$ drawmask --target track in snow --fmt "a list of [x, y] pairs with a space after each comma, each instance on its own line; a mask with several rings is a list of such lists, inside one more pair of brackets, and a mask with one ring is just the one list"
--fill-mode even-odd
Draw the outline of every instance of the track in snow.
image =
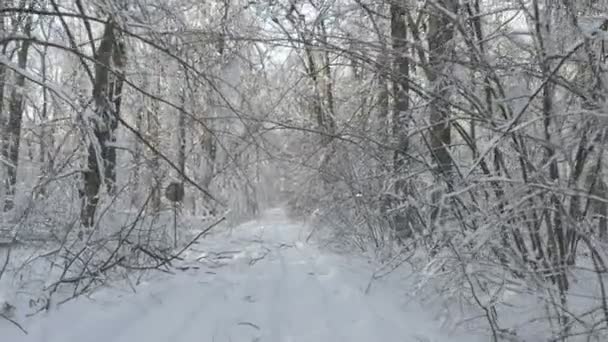
[[86, 342], [230, 342], [298, 342], [453, 341], [473, 341], [470, 337], [457, 339], [440, 332], [439, 323], [432, 320], [430, 313], [422, 312], [419, 304], [402, 304], [403, 292], [397, 285], [378, 283], [369, 295], [364, 294], [370, 274], [369, 267], [362, 263], [353, 262], [350, 258], [323, 252], [311, 245], [301, 243], [298, 237], [302, 233], [302, 226], [291, 223], [278, 211], [272, 211], [262, 220], [237, 227], [229, 234], [219, 234], [202, 242], [197, 248], [207, 256], [204, 260], [215, 260], [204, 267], [145, 285], [135, 295], [124, 292], [117, 298], [117, 291], [97, 295], [95, 300], [80, 299], [27, 324], [31, 334], [22, 337], [9, 326], [0, 323], [0, 334], [2, 341]]

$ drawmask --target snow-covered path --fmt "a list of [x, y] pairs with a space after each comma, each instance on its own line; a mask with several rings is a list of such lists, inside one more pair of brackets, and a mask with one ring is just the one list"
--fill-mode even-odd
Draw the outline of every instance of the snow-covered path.
[[234, 229], [230, 234], [221, 233], [198, 244], [192, 258], [204, 256], [198, 270], [193, 269], [137, 287], [135, 293], [113, 289], [97, 294], [94, 299], [81, 298], [27, 324], [28, 336], [21, 335], [12, 327], [0, 322], [0, 336], [2, 341], [89, 342], [197, 342], [202, 341], [233, 342], [297, 342], [451, 341], [475, 341], [469, 336], [450, 336], [439, 329], [440, 324], [418, 304], [404, 302], [404, 290], [397, 284], [379, 282], [368, 295], [364, 293], [372, 269], [364, 261], [324, 252], [312, 245], [301, 243], [302, 227], [286, 220], [280, 211], [273, 211], [262, 220], [246, 224]]

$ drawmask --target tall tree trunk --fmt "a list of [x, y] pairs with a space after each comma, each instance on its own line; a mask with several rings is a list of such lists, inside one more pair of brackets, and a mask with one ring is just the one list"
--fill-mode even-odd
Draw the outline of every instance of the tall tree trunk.
[[[6, 140], [4, 141], [3, 152], [5, 160], [8, 162], [5, 182], [6, 196], [4, 206], [4, 211], [13, 210], [16, 192], [17, 173], [19, 161], [19, 154], [20, 142], [24, 109], [24, 98], [25, 76], [17, 72], [15, 84], [15, 88], [13, 89], [9, 103], [8, 120], [6, 127]], [[18, 66], [20, 70], [25, 70], [27, 66], [30, 41], [23, 39], [18, 54]], [[32, 20], [31, 16], [26, 19], [26, 23], [24, 29], [24, 33], [29, 36], [32, 29]]]
[[[104, 179], [109, 195], [115, 195], [116, 191], [117, 171], [116, 173], [117, 157], [115, 145], [117, 140], [116, 131], [118, 127], [118, 120], [113, 118], [112, 121], [111, 132], [109, 136], [108, 143], [104, 145], [104, 160], [105, 164], [104, 171]], [[113, 107], [113, 114], [116, 118], [120, 116], [122, 88], [123, 86], [122, 76], [111, 81], [110, 85], [109, 98]]]
[[[186, 115], [182, 110], [178, 115], [178, 132], [177, 136], [178, 158], [178, 163], [177, 163], [179, 170], [182, 174], [185, 174], [186, 154], [186, 139], [187, 141], [186, 132]], [[185, 90], [183, 90], [181, 96], [181, 103], [185, 108], [186, 102], [186, 97]]]
[[389, 121], [390, 102], [389, 93], [389, 76], [390, 71], [386, 65], [390, 65], [390, 61], [388, 58], [388, 53], [387, 49], [384, 49], [383, 53], [378, 59], [378, 64], [382, 66], [378, 73], [378, 123], [374, 126], [378, 128], [378, 132], [381, 136], [381, 141], [387, 145], [391, 135], [389, 131], [390, 126]]
[[[154, 213], [158, 213], [161, 208], [161, 199], [162, 175], [160, 167], [160, 161], [159, 156], [151, 151], [149, 157], [147, 158], [150, 172], [149, 185], [151, 188], [151, 206]], [[161, 130], [160, 113], [160, 106], [157, 101], [153, 101], [146, 115], [147, 123], [147, 129], [152, 146], [157, 150], [160, 150], [161, 140], [160, 134]], [[162, 82], [164, 77], [166, 77], [164, 67], [161, 65], [156, 82], [156, 88], [157, 96], [162, 96], [163, 92]]]
[[321, 42], [325, 48], [323, 52], [323, 58], [324, 66], [322, 70], [322, 76], [323, 74], [322, 82], [324, 90], [323, 95], [325, 101], [324, 112], [327, 133], [334, 135], [336, 128], [336, 119], [334, 99], [334, 91], [331, 60], [329, 50], [329, 45], [327, 39], [328, 34], [325, 23], [322, 19], [320, 25], [322, 34], [320, 37]]
[[[211, 131], [205, 129], [201, 138], [202, 142], [203, 158], [202, 157], [203, 166], [201, 186], [206, 189], [209, 189], [214, 176], [216, 159], [217, 155], [216, 150], [217, 149], [216, 142]], [[212, 212], [214, 212], [213, 208], [208, 208], [210, 204], [205, 202], [204, 208], [208, 209]], [[211, 122], [207, 121], [206, 123], [206, 127], [210, 127]]]
[[[543, 163], [549, 167], [548, 174], [551, 184], [559, 186], [560, 174], [555, 151], [551, 142], [552, 138], [551, 131], [552, 119], [555, 114], [554, 104], [555, 90], [555, 83], [548, 81], [552, 76], [552, 62], [547, 57], [551, 52], [550, 42], [546, 41], [551, 38], [552, 24], [551, 12], [554, 6], [546, 1], [544, 5], [539, 4], [539, 0], [532, 0], [533, 18], [536, 48], [543, 83], [542, 90], [542, 110], [544, 141], [544, 159]], [[550, 203], [547, 207], [549, 215], [547, 220], [548, 238], [548, 254], [552, 262], [551, 269], [552, 279], [556, 282], [560, 295], [560, 304], [564, 310], [568, 310], [567, 294], [569, 286], [567, 267], [570, 243], [566, 240], [567, 234], [568, 220], [564, 220], [561, 199], [561, 195], [551, 190], [548, 194]], [[570, 319], [569, 314], [559, 313], [558, 318], [566, 335], [569, 333]]]
[[99, 199], [99, 193], [102, 182], [105, 182], [109, 193], [113, 193], [116, 175], [115, 173], [116, 153], [112, 143], [116, 141], [115, 132], [118, 126], [118, 118], [120, 107], [120, 95], [122, 88], [122, 83], [110, 70], [111, 66], [123, 67], [124, 61], [124, 48], [117, 40], [114, 27], [115, 23], [110, 18], [105, 26], [104, 34], [95, 54], [95, 78], [93, 88], [93, 98], [95, 106], [96, 116], [92, 121], [94, 139], [90, 143], [88, 149], [87, 169], [84, 173], [84, 192], [81, 216], [82, 224], [86, 227], [93, 226], [95, 213]]
[[430, 4], [428, 30], [429, 55], [428, 59], [430, 72], [427, 74], [431, 89], [433, 98], [430, 103], [430, 122], [431, 126], [429, 139], [431, 149], [437, 168], [438, 173], [443, 176], [449, 187], [451, 187], [451, 178], [452, 162], [449, 150], [451, 142], [451, 130], [450, 115], [447, 98], [449, 97], [446, 75], [448, 61], [453, 50], [452, 41], [454, 34], [454, 27], [449, 17], [443, 12], [444, 8], [456, 14], [458, 7], [458, 0], [439, 0], [434, 4]]
[[[133, 159], [132, 184], [131, 204], [134, 206], [138, 204], [140, 199], [140, 187], [141, 165], [143, 152], [142, 145], [139, 141], [135, 141]], [[135, 121], [136, 119], [136, 128], [138, 132], [143, 132], [143, 113], [144, 109], [142, 109], [137, 111]]]
[[[480, 5], [480, 0], [475, 0], [466, 4], [466, 8], [470, 18], [471, 18], [471, 26], [482, 58], [485, 58], [486, 52], [486, 48], [484, 32], [482, 24], [482, 13]], [[484, 91], [485, 101], [488, 113], [493, 113], [493, 103], [491, 81], [489, 76], [485, 74], [483, 87]], [[470, 127], [470, 139], [473, 144], [475, 144], [475, 148], [472, 152], [472, 157], [477, 159], [478, 155], [477, 146], [476, 122], [474, 118], [472, 118], [469, 123]]]
[[[161, 196], [162, 176], [161, 174], [159, 157], [154, 153], [149, 157], [150, 175], [150, 181], [149, 179], [152, 195], [151, 200], [151, 204], [153, 212], [158, 213], [161, 208]], [[158, 109], [151, 111], [147, 111], [148, 130], [150, 137], [150, 142], [157, 151], [160, 146], [160, 122], [158, 116]]]
[[[4, 96], [6, 77], [6, 72], [7, 68], [5, 64], [0, 63], [0, 177], [4, 177], [4, 172], [1, 172], [8, 166], [6, 161], [4, 159], [3, 147], [7, 136], [6, 129], [6, 115], [4, 111]], [[5, 32], [6, 28], [4, 15], [0, 15], [0, 32]], [[4, 45], [0, 46], [1, 49], [0, 56], [6, 56], [7, 43]], [[4, 186], [0, 186], [0, 199], [3, 199], [4, 191]], [[5, 6], [4, 2], [0, 0], [0, 10]]]
[[[186, 115], [183, 110], [178, 113], [177, 132], [177, 151], [178, 156], [177, 165], [180, 173], [181, 173], [180, 178], [179, 176], [182, 191], [185, 189], [183, 176], [181, 176], [186, 174], [186, 150], [187, 140], [186, 133], [187, 135], [186, 126]], [[186, 105], [186, 88], [185, 86], [180, 95], [181, 104], [185, 109]], [[182, 200], [178, 202], [174, 202], [174, 208], [176, 211], [178, 204], [180, 207], [180, 211], [183, 203], [183, 197]]]
[[[53, 146], [50, 142], [50, 138], [46, 137], [51, 135], [47, 127], [49, 116], [49, 101], [50, 101], [48, 88], [44, 86], [42, 90], [43, 94], [43, 99], [42, 108], [40, 114], [40, 126], [39, 149], [40, 177], [42, 179], [47, 178], [52, 168], [50, 157], [50, 151], [52, 151]], [[39, 55], [41, 66], [41, 73], [42, 81], [45, 85], [48, 79], [47, 58], [48, 47], [46, 45]], [[46, 192], [46, 187], [42, 184], [37, 195], [41, 195], [44, 196]]]
[[[408, 58], [407, 39], [407, 29], [405, 17], [405, 9], [402, 4], [396, 2], [392, 2], [390, 7], [391, 17], [391, 35], [394, 58], [393, 63], [393, 95], [394, 99], [393, 106], [393, 130], [392, 134], [397, 144], [393, 158], [393, 163], [396, 176], [395, 190], [397, 203], [393, 203], [392, 207], [399, 207], [403, 203], [400, 203], [407, 193], [408, 189], [405, 172], [407, 168], [406, 157], [409, 145], [408, 136], [409, 106], [410, 106], [409, 95], [409, 72], [410, 67]], [[407, 212], [399, 211], [394, 217], [393, 222], [396, 233], [399, 238], [405, 238], [411, 236], [412, 232], [408, 224]]]

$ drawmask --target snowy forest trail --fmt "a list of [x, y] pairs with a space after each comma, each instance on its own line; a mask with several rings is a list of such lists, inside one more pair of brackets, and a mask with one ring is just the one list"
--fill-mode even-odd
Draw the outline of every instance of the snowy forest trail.
[[201, 267], [153, 281], [136, 288], [137, 293], [121, 291], [117, 289], [102, 291], [91, 299], [82, 298], [66, 304], [28, 324], [29, 335], [23, 336], [9, 326], [0, 322], [0, 336], [10, 336], [1, 341], [78, 342], [131, 342], [136, 341], [157, 342], [213, 342], [303, 342], [346, 341], [350, 342], [395, 341], [474, 341], [471, 337], [449, 336], [439, 328], [440, 324], [417, 303], [405, 302], [404, 289], [399, 288], [400, 284], [378, 282], [368, 294], [364, 293], [370, 278], [371, 267], [361, 260], [323, 251], [313, 245], [300, 242], [307, 231], [300, 225], [289, 222], [281, 211], [275, 210], [266, 215], [263, 219], [236, 227], [229, 232], [220, 232], [198, 244], [189, 257]]

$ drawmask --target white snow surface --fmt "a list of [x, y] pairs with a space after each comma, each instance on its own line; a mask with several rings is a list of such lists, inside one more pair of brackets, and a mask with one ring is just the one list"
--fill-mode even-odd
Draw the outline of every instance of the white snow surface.
[[0, 341], [73, 342], [198, 342], [203, 341], [232, 342], [332, 342], [417, 341], [432, 342], [487, 341], [487, 338], [467, 336], [442, 329], [432, 310], [416, 301], [407, 300], [407, 286], [399, 281], [387, 279], [376, 280], [370, 291], [365, 293], [374, 267], [364, 257], [338, 255], [320, 248], [313, 243], [302, 243], [309, 230], [305, 226], [291, 222], [278, 210], [273, 210], [262, 219], [208, 236], [193, 248], [185, 264], [198, 267], [172, 275], [158, 274], [146, 283], [132, 289], [110, 288], [99, 290], [90, 296], [79, 298], [22, 322], [29, 335], [25, 335], [8, 322], [0, 320]]

